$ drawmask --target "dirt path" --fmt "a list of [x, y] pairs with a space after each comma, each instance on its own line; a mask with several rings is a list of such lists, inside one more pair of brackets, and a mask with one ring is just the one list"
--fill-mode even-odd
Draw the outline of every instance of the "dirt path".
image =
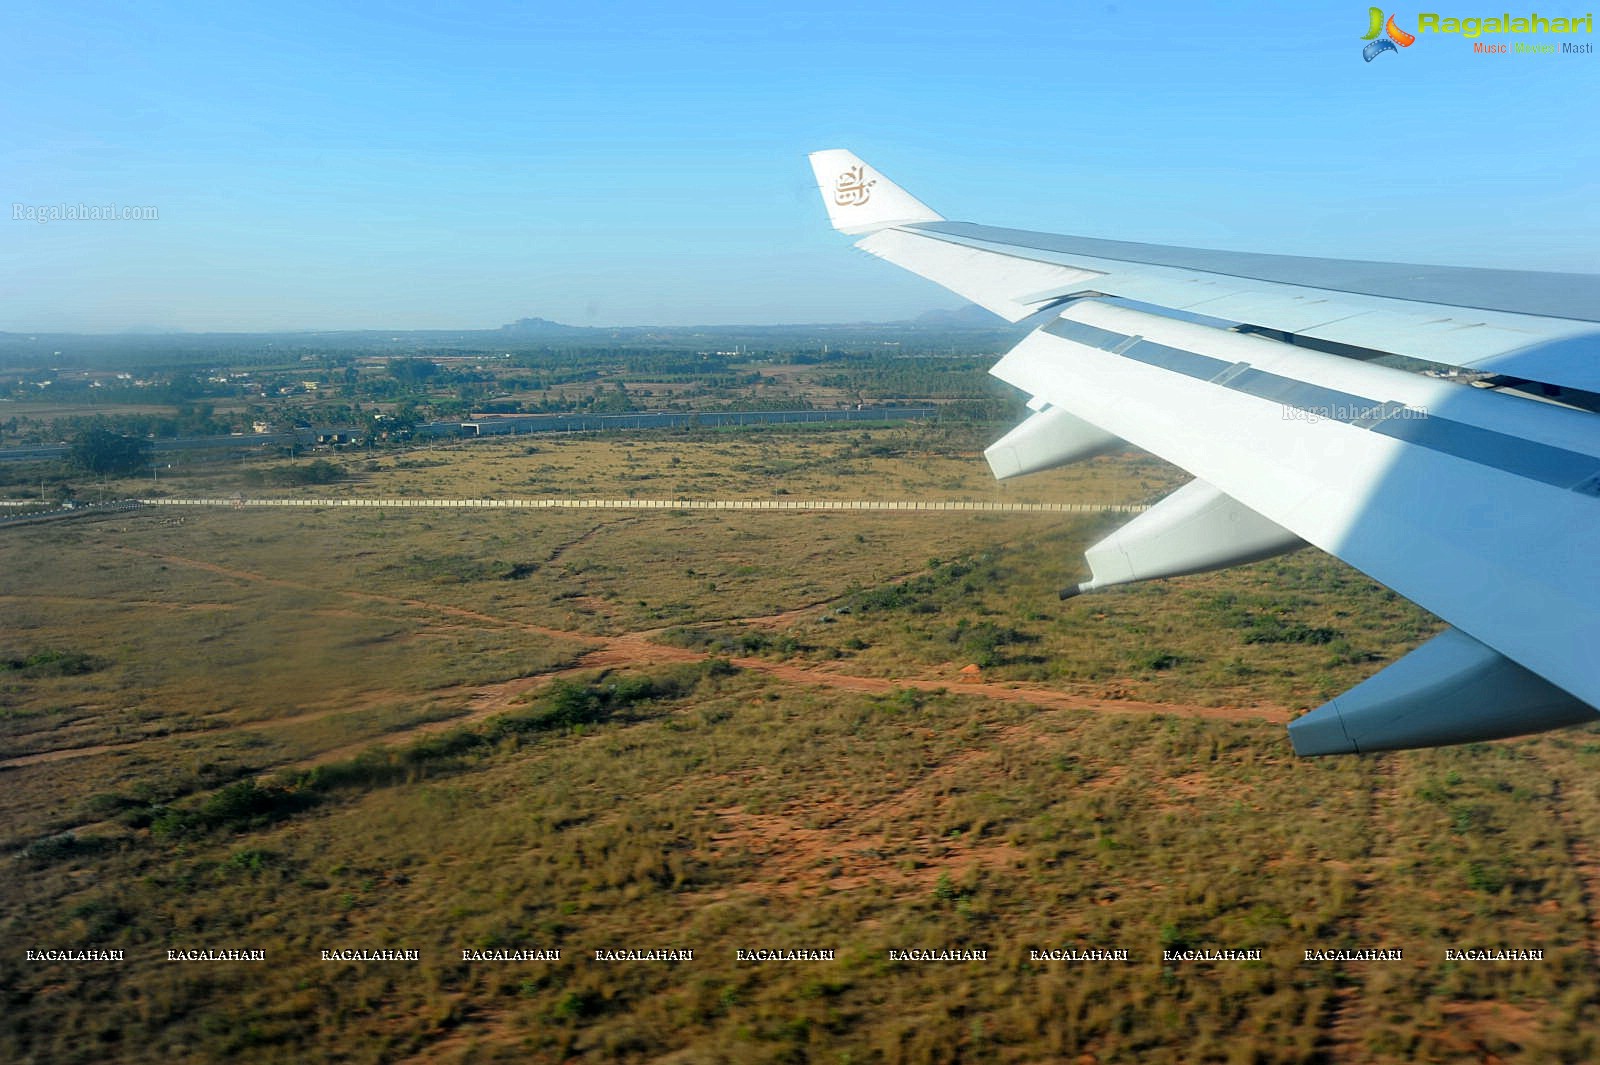
[[1571, 865], [1580, 881], [1580, 896], [1586, 919], [1587, 940], [1590, 956], [1596, 963], [1600, 963], [1600, 864], [1594, 848], [1586, 837], [1573, 798], [1563, 781], [1547, 768], [1552, 777], [1551, 806], [1566, 836]]
[[363, 602], [373, 602], [475, 621], [494, 626], [558, 638], [590, 642], [596, 639], [594, 635], [550, 628], [455, 606], [418, 599], [345, 589], [331, 589], [321, 585], [275, 577], [186, 557], [163, 554], [119, 546], [116, 550], [174, 564], [181, 565], [248, 583], [258, 583], [297, 590], [331, 594]]
[[1275, 707], [1211, 707], [1192, 704], [1156, 703], [1098, 698], [1052, 689], [1008, 683], [972, 682], [935, 678], [889, 678], [856, 676], [819, 668], [772, 662], [754, 658], [734, 658], [734, 664], [796, 684], [810, 684], [852, 691], [879, 693], [908, 688], [926, 691], [946, 690], [955, 694], [1026, 703], [1051, 709], [1086, 710], [1109, 713], [1158, 714], [1237, 721], [1261, 720], [1271, 723], [1287, 723], [1291, 718], [1289, 711]]
[[[361, 712], [389, 705], [395, 697], [390, 693], [379, 693], [356, 701], [305, 711], [294, 715], [233, 723], [222, 722], [212, 725], [133, 738], [117, 742], [63, 748], [0, 760], [0, 770], [50, 763], [130, 749], [155, 741], [247, 732], [267, 732], [314, 722], [333, 716]], [[481, 689], [464, 685], [437, 689], [422, 696], [431, 699], [476, 695]], [[451, 725], [461, 719], [453, 718], [443, 722], [427, 723], [431, 725]]]
[[149, 609], [177, 612], [231, 612], [239, 608], [234, 604], [203, 602], [177, 602], [153, 600], [125, 600], [109, 601], [103, 598], [87, 596], [42, 595], [0, 595], [0, 603], [49, 603], [63, 605], [88, 607], [103, 610], [108, 604], [126, 608]]
[[[821, 668], [747, 657], [731, 659], [736, 666], [788, 683], [867, 693], [884, 693], [907, 688], [925, 691], [947, 690], [957, 694], [1027, 704], [1047, 709], [1126, 714], [1163, 714], [1219, 720], [1287, 723], [1289, 712], [1277, 707], [1218, 707], [1097, 698], [1039, 687], [985, 682], [965, 683], [936, 678], [914, 677], [889, 678], [857, 676]], [[339, 759], [377, 743], [398, 742], [473, 723], [509, 709], [528, 694], [558, 678], [595, 670], [700, 661], [712, 657], [706, 653], [657, 643], [650, 638], [662, 630], [656, 629], [600, 639], [600, 646], [579, 658], [574, 666], [494, 684], [440, 689], [425, 694], [431, 698], [466, 698], [462, 714], [395, 730], [331, 750], [294, 764], [308, 766]], [[261, 732], [308, 723], [382, 704], [392, 697], [382, 692], [354, 704], [323, 708], [291, 716], [194, 730], [181, 735], [221, 735], [233, 732]], [[125, 750], [179, 734], [169, 733], [121, 742], [60, 749], [0, 760], [0, 769], [18, 768]], [[541, 633], [594, 643], [596, 638], [587, 634], [539, 629]]]
[[636, 633], [608, 639], [605, 645], [582, 656], [573, 666], [469, 689], [442, 690], [431, 695], [450, 695], [460, 691], [470, 691], [470, 696], [462, 713], [443, 719], [392, 730], [379, 737], [362, 740], [324, 751], [292, 764], [292, 768], [309, 768], [355, 755], [375, 745], [400, 742], [476, 723], [514, 708], [532, 693], [564, 677], [618, 667], [701, 660], [706, 656], [696, 652], [651, 643]]
[[569, 550], [587, 542], [608, 528], [630, 524], [643, 520], [642, 517], [627, 517], [619, 519], [599, 522], [581, 534], [556, 546], [545, 559], [543, 565], [549, 565], [555, 563]]
[[[1359, 868], [1354, 897], [1347, 912], [1341, 916], [1341, 924], [1351, 930], [1350, 939], [1364, 947], [1369, 944], [1368, 928], [1364, 918], [1373, 905], [1371, 897], [1376, 885], [1382, 881], [1393, 858], [1389, 852], [1397, 830], [1392, 818], [1393, 805], [1398, 801], [1397, 771], [1394, 759], [1381, 757], [1374, 765], [1370, 788], [1367, 838], [1370, 842]], [[1366, 1040], [1379, 1007], [1368, 992], [1369, 969], [1363, 965], [1350, 965], [1345, 972], [1346, 982], [1335, 991], [1333, 1003], [1322, 1018], [1323, 1033], [1319, 1044], [1323, 1059], [1334, 1065], [1359, 1065], [1372, 1059]]]
[[[332, 594], [356, 601], [373, 602], [469, 622], [597, 646], [567, 668], [490, 685], [447, 688], [424, 694], [432, 698], [464, 698], [463, 712], [445, 719], [406, 727], [318, 754], [297, 765], [312, 765], [334, 760], [377, 743], [395, 742], [469, 724], [507, 710], [532, 691], [560, 677], [591, 670], [701, 661], [710, 654], [655, 642], [664, 629], [656, 628], [609, 637], [546, 627], [427, 600], [321, 586], [182, 556], [118, 547], [120, 551], [245, 582]], [[786, 683], [868, 693], [884, 693], [907, 688], [928, 691], [947, 690], [967, 696], [1030, 704], [1041, 708], [1127, 714], [1164, 714], [1220, 720], [1286, 723], [1291, 714], [1278, 707], [1215, 707], [1109, 699], [1020, 684], [963, 681], [933, 677], [865, 677], [807, 665], [748, 657], [732, 659], [735, 665]], [[109, 743], [58, 749], [0, 760], [0, 769], [21, 768], [125, 750], [172, 736], [267, 731], [306, 723], [392, 701], [393, 694], [380, 692], [357, 703], [314, 709], [289, 717], [217, 726]], [[779, 628], [808, 616], [832, 601], [825, 600], [773, 614], [729, 620], [765, 628]], [[127, 605], [185, 609], [184, 605], [138, 602]], [[193, 604], [189, 609], [230, 609], [222, 604]], [[65, 600], [73, 597], [10, 597], [6, 599]], [[618, 522], [595, 525], [582, 539]]]
[[[938, 679], [862, 677], [753, 658], [732, 658], [732, 664], [789, 683], [868, 693], [884, 693], [907, 688], [929, 691], [947, 690], [957, 694], [1021, 703], [1056, 711], [1083, 711], [1142, 715], [1162, 714], [1218, 720], [1286, 723], [1290, 718], [1288, 711], [1270, 707], [1235, 708], [1099, 699], [1039, 688], [993, 684], [957, 684]], [[705, 653], [653, 643], [641, 632], [607, 639], [602, 647], [583, 656], [575, 666], [475, 689], [463, 713], [448, 718], [394, 730], [377, 737], [324, 751], [294, 764], [296, 768], [307, 768], [348, 757], [377, 744], [397, 743], [481, 721], [512, 708], [528, 695], [558, 679], [595, 670], [700, 661], [712, 657]]]

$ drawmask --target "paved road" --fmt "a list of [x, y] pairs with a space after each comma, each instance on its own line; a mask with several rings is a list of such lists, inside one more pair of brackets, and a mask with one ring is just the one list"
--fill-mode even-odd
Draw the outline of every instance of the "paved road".
[[[491, 416], [471, 421], [430, 422], [417, 425], [413, 435], [420, 440], [442, 437], [469, 438], [513, 435], [591, 432], [619, 432], [678, 427], [710, 428], [770, 424], [815, 423], [876, 423], [937, 418], [937, 407], [885, 407], [837, 410], [667, 412], [638, 412], [623, 414], [567, 414]], [[256, 451], [271, 446], [313, 447], [322, 436], [361, 437], [362, 427], [340, 426], [298, 430], [277, 433], [174, 438], [151, 441], [153, 452], [158, 454], [198, 450], [224, 450]], [[0, 448], [0, 461], [38, 461], [65, 457], [70, 449], [66, 444]]]

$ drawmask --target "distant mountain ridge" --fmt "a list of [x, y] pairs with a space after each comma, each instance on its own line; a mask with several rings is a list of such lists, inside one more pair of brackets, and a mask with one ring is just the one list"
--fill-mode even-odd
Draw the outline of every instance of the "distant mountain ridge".
[[511, 333], [524, 336], [579, 335], [610, 330], [603, 327], [591, 327], [573, 326], [539, 317], [527, 317], [499, 327], [501, 333]]
[[941, 309], [928, 311], [909, 321], [911, 324], [943, 328], [993, 328], [1007, 325], [1006, 321], [998, 315], [976, 304], [970, 303], [962, 307], [951, 309]]
[[539, 317], [526, 317], [499, 327], [499, 332], [525, 336], [576, 336], [618, 333], [708, 331], [730, 333], [757, 330], [790, 330], [800, 328], [835, 329], [843, 328], [856, 329], [883, 326], [942, 329], [990, 329], [1007, 327], [1008, 323], [999, 316], [975, 304], [970, 303], [958, 308], [930, 310], [910, 319], [885, 322], [821, 323], [781, 323], [770, 325], [747, 325], [731, 326], [710, 324], [699, 326], [576, 326]]

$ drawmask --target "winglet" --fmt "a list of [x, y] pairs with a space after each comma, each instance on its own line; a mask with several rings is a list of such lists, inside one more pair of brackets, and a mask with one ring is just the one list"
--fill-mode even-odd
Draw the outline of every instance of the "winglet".
[[940, 221], [944, 219], [846, 149], [832, 149], [812, 153], [809, 158], [833, 226], [838, 231], [849, 234], [868, 233], [906, 223]]

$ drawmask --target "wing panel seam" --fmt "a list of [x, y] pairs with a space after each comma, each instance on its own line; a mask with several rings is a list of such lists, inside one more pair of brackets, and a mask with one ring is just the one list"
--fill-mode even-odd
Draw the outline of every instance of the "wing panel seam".
[[1041, 329], [1052, 336], [1264, 400], [1277, 402], [1312, 419], [1327, 419], [1530, 480], [1593, 496], [1600, 481], [1600, 458], [1420, 411], [1393, 400], [1380, 400], [1310, 383], [1229, 361], [1066, 319], [1059, 319]]

